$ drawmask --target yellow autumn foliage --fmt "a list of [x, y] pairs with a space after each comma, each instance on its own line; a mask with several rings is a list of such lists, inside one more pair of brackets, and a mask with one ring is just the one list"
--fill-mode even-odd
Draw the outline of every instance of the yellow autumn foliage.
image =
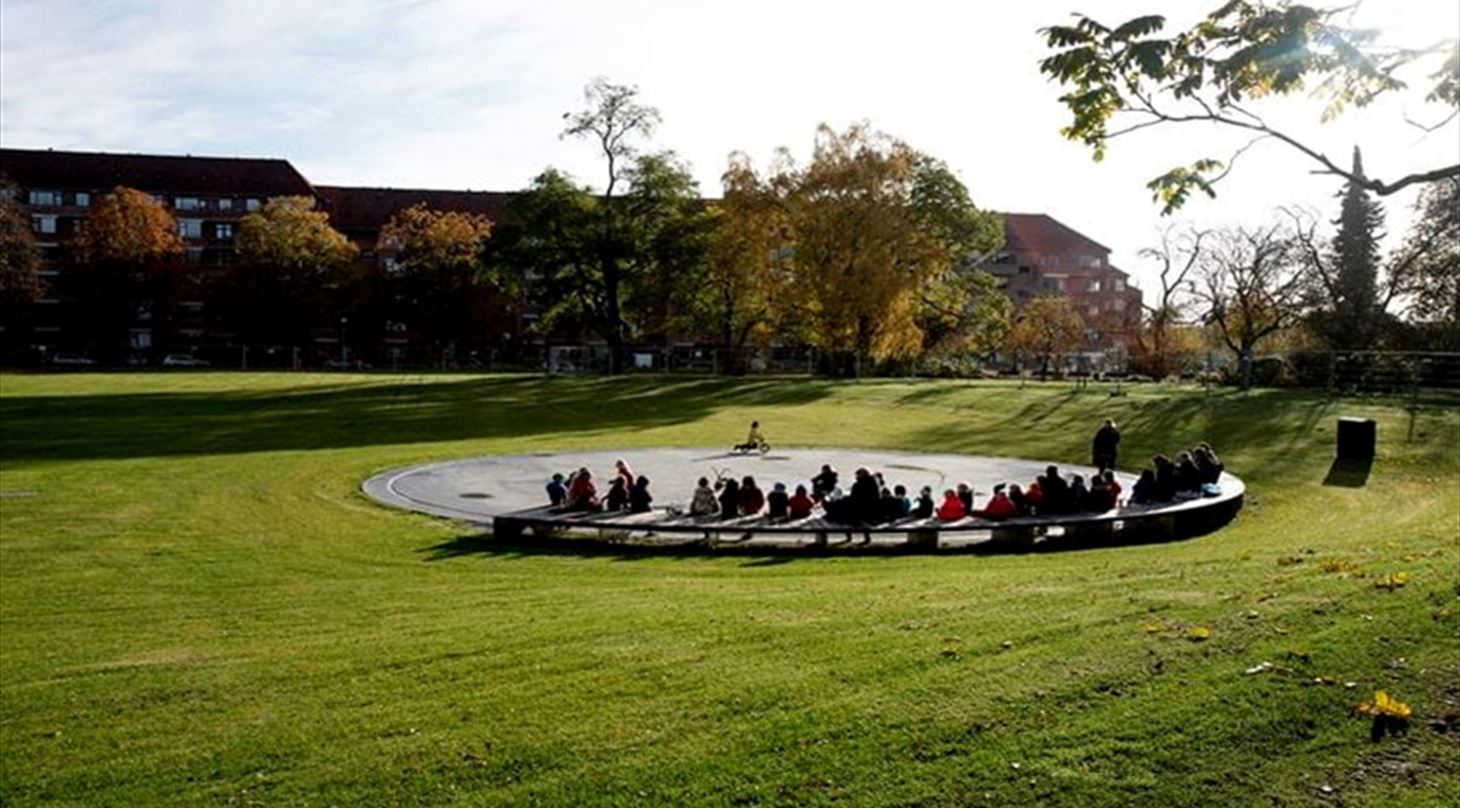
[[1355, 708], [1355, 712], [1362, 715], [1381, 716], [1402, 720], [1407, 720], [1413, 715], [1411, 706], [1392, 697], [1385, 691], [1381, 690], [1376, 692], [1373, 701], [1363, 701]]

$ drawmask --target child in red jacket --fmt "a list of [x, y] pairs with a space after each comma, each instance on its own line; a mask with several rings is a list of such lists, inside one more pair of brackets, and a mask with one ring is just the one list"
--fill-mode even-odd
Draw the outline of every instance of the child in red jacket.
[[814, 501], [808, 494], [805, 485], [798, 485], [788, 501], [788, 515], [790, 519], [804, 519], [810, 517], [814, 506]]
[[1002, 520], [1018, 516], [1018, 508], [1013, 501], [1005, 492], [1003, 483], [995, 486], [993, 496], [984, 509], [974, 512], [972, 515], [992, 520]]
[[947, 489], [944, 494], [944, 500], [937, 511], [937, 518], [943, 521], [955, 521], [963, 518], [966, 513], [962, 500], [959, 496], [958, 492], [952, 489]]

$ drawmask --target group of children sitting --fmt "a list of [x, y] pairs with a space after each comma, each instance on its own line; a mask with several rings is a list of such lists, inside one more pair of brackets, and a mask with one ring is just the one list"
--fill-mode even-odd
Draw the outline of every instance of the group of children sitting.
[[551, 506], [567, 510], [592, 512], [603, 511], [641, 513], [651, 510], [653, 499], [649, 491], [650, 479], [641, 475], [636, 476], [625, 460], [620, 459], [615, 462], [615, 472], [606, 495], [600, 495], [592, 473], [585, 466], [565, 477], [562, 473], [554, 473], [546, 488]]
[[[798, 484], [792, 493], [783, 482], [776, 482], [768, 493], [761, 489], [753, 476], [699, 478], [687, 512], [693, 517], [727, 519], [763, 516], [773, 520], [799, 520], [811, 517], [819, 508], [829, 522], [870, 526], [908, 519], [935, 519], [950, 522], [972, 517], [997, 521], [1016, 517], [1103, 513], [1124, 505], [1123, 488], [1112, 470], [1101, 469], [1087, 479], [1078, 473], [1065, 478], [1053, 464], [1026, 487], [999, 483], [983, 508], [974, 508], [974, 491], [966, 481], [944, 491], [941, 503], [935, 503], [932, 487], [923, 487], [914, 500], [903, 485], [888, 485], [881, 473], [858, 467], [849, 490], [841, 488], [838, 472], [827, 464], [806, 484]], [[1154, 504], [1214, 494], [1224, 466], [1210, 446], [1204, 442], [1173, 461], [1159, 453], [1131, 489], [1129, 504]], [[592, 473], [584, 467], [566, 477], [556, 473], [546, 487], [552, 507], [571, 511], [649, 512], [653, 501], [647, 476], [636, 476], [626, 461], [619, 459], [606, 496], [600, 496]]]

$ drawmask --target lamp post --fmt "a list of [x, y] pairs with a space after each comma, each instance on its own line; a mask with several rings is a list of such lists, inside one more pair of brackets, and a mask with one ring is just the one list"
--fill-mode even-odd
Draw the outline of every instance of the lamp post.
[[347, 367], [347, 356], [346, 337], [347, 317], [340, 317], [340, 334], [341, 356], [340, 361], [342, 369]]

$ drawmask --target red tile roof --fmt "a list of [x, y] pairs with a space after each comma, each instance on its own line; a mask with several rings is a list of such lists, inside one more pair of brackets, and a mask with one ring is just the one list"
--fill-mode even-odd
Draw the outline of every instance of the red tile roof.
[[1006, 250], [1013, 252], [1028, 252], [1042, 254], [1096, 254], [1103, 257], [1110, 252], [1108, 248], [1044, 214], [1004, 213], [1006, 236]]
[[321, 208], [329, 213], [331, 225], [342, 231], [360, 231], [375, 230], [383, 227], [396, 212], [422, 202], [433, 210], [484, 214], [495, 223], [506, 219], [508, 204], [514, 194], [506, 192], [453, 191], [437, 190], [324, 186], [315, 186], [315, 191], [321, 200]]
[[0, 173], [24, 188], [67, 190], [106, 191], [120, 185], [145, 191], [187, 194], [257, 196], [311, 195], [313, 190], [308, 182], [288, 161], [279, 159], [173, 156], [16, 149], [0, 149]]

